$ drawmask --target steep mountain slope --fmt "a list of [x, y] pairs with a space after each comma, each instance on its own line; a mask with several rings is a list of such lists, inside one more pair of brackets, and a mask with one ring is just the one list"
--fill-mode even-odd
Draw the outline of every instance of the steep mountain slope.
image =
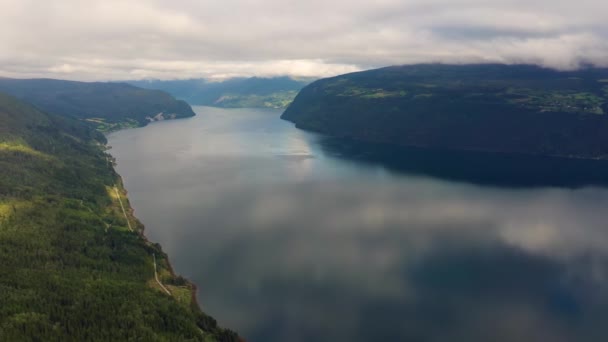
[[[166, 257], [158, 245], [149, 243], [142, 234], [142, 226], [129, 212], [123, 214], [121, 201], [128, 205], [119, 177], [114, 171], [111, 158], [103, 150], [104, 136], [78, 121], [44, 113], [7, 95], [0, 95], [0, 266], [0, 341], [238, 341], [236, 334], [219, 328], [214, 320], [201, 312], [192, 297], [193, 285], [172, 273]], [[172, 292], [168, 296], [155, 280], [154, 256], [158, 264], [160, 281]]]
[[112, 130], [127, 126], [132, 127], [142, 126], [151, 121], [166, 119], [190, 117], [195, 115], [189, 105], [183, 101], [177, 101], [170, 95], [164, 92], [156, 90], [141, 89], [131, 85], [119, 83], [104, 83], [98, 82], [92, 83], [45, 79], [16, 79], [0, 78], [0, 92], [6, 93], [33, 104], [42, 111], [64, 116], [69, 116], [86, 121], [102, 130]]
[[589, 158], [608, 157], [608, 69], [588, 69], [570, 72], [562, 72], [525, 65], [459, 65], [422, 65], [391, 67], [350, 74], [317, 81], [303, 89], [281, 117], [295, 123], [298, 127], [337, 136], [362, 140], [410, 146], [563, 156]]
[[200, 105], [230, 108], [241, 108], [245, 107], [256, 108], [285, 108], [295, 97], [302, 88], [310, 82], [306, 80], [297, 80], [287, 77], [263, 78], [253, 77], [251, 78], [235, 78], [222, 81], [208, 81], [204, 79], [200, 79], [165, 81], [133, 81], [128, 83], [144, 88], [164, 90], [176, 97], [184, 100], [193, 105]]

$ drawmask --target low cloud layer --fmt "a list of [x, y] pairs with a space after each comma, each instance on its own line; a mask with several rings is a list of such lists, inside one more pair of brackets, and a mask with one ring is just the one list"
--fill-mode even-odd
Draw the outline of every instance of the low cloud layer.
[[204, 1], [196, 0], [103, 0], [64, 0], [48, 1], [26, 0], [0, 0], [0, 75], [10, 77], [49, 77], [84, 80], [104, 80], [152, 78], [169, 79], [198, 77], [265, 76], [288, 74], [296, 76], [326, 76], [386, 65], [431, 62], [465, 63], [474, 62], [531, 63], [561, 69], [573, 69], [585, 64], [608, 66], [608, 23], [605, 19], [608, 3], [595, 0], [493, 0], [381, 0], [377, 1], [317, 0], [300, 1], [284, 0], [251, 1], [245, 0]]

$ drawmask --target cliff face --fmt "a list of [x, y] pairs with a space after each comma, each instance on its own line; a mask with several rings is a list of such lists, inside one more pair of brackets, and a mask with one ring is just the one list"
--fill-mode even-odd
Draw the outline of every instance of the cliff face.
[[416, 65], [412, 66], [392, 67], [345, 75], [317, 81], [304, 88], [284, 113], [282, 118], [294, 122], [298, 127], [340, 137], [409, 146], [549, 155], [584, 158], [608, 158], [608, 69], [589, 69], [571, 72], [562, 72], [531, 66], [477, 65], [456, 66], [444, 65]]

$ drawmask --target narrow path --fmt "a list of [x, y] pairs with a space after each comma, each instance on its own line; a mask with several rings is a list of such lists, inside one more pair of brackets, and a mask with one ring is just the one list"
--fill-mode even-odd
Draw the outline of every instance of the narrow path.
[[120, 195], [116, 186], [115, 185], [114, 189], [117, 196], [122, 209], [122, 211], [124, 215], [128, 225], [129, 230], [132, 232], [133, 232], [130, 222], [127, 215]]
[[[171, 296], [172, 295], [170, 291], [161, 283], [158, 277], [156, 260], [155, 255], [153, 252], [154, 272], [154, 274], [155, 280], [158, 284], [167, 294]], [[117, 187], [114, 187], [115, 192], [118, 198], [124, 216], [127, 221], [128, 227], [131, 232], [133, 232], [130, 222], [127, 215], [119, 193]]]
[[158, 277], [157, 271], [157, 267], [155, 255], [153, 252], [154, 268], [154, 273], [155, 279], [159, 286], [169, 295], [171, 295], [171, 293], [160, 281]]

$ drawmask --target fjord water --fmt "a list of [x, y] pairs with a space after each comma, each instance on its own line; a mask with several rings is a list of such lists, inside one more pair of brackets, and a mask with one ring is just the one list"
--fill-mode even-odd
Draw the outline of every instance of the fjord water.
[[169, 255], [176, 271], [198, 284], [198, 300], [204, 310], [251, 342], [299, 341], [602, 341], [607, 334], [608, 300], [608, 192], [606, 185], [608, 167], [605, 163], [465, 153], [398, 149], [327, 138], [300, 130], [279, 119], [280, 112], [248, 109], [229, 110], [199, 107], [195, 118], [165, 122], [110, 134], [109, 142], [137, 215], [145, 223], [148, 239], [160, 243]]

